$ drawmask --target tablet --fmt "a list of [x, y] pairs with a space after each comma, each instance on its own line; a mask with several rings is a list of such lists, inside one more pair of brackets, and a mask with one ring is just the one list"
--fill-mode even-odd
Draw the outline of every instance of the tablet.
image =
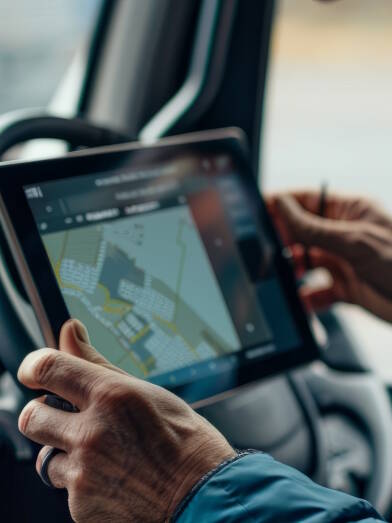
[[318, 351], [297, 293], [293, 271], [270, 221], [249, 164], [242, 135], [237, 130], [220, 130], [166, 139], [154, 145], [129, 144], [79, 151], [60, 158], [30, 162], [11, 162], [0, 167], [1, 216], [6, 235], [47, 344], [55, 347], [62, 324], [71, 317], [79, 318], [88, 328], [93, 345], [113, 364], [138, 377], [166, 387], [192, 403], [230, 391], [269, 374], [280, 372], [316, 358]]

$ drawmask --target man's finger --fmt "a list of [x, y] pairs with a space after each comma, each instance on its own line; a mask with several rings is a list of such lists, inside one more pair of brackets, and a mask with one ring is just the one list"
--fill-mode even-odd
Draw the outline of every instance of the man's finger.
[[299, 190], [288, 193], [299, 205], [307, 211], [315, 215], [319, 215], [321, 206], [323, 207], [322, 212], [323, 216], [327, 218], [337, 218], [336, 213], [336, 208], [349, 199], [343, 198], [338, 195], [334, 194], [329, 191], [327, 194], [323, 194], [323, 189], [320, 190], [315, 190], [311, 191], [307, 190]]
[[302, 245], [298, 244], [295, 244], [290, 247], [291, 259], [297, 279], [303, 277], [305, 273], [309, 270], [313, 268], [313, 265], [309, 265], [310, 261], [310, 250], [308, 253]]
[[325, 269], [335, 275], [344, 276], [344, 267], [347, 267], [347, 263], [338, 257], [330, 254], [329, 253], [318, 248], [305, 248], [299, 244], [295, 244], [290, 247], [291, 259], [297, 278], [301, 278], [309, 271], [316, 269]]
[[21, 365], [18, 372], [18, 378], [21, 383], [32, 389], [41, 389], [54, 393], [70, 402], [81, 410], [88, 405], [92, 391], [98, 380], [102, 379], [106, 370], [90, 362], [85, 361], [77, 357], [52, 349], [45, 348], [30, 353], [26, 356]]
[[314, 288], [305, 286], [301, 287], [300, 292], [301, 297], [304, 303], [307, 310], [316, 312], [321, 311], [327, 309], [337, 302], [340, 301], [338, 296], [336, 294], [334, 286], [322, 288]]
[[[47, 467], [47, 474], [53, 486], [59, 489], [67, 488], [70, 472], [70, 461], [68, 455], [63, 452], [59, 452], [51, 458]], [[38, 474], [41, 475], [42, 463], [45, 457], [53, 448], [49, 446], [44, 446], [38, 454], [36, 462], [36, 469]]]
[[75, 418], [76, 414], [65, 412], [48, 406], [42, 402], [42, 398], [31, 401], [25, 406], [20, 415], [18, 425], [21, 432], [27, 437], [37, 443], [50, 445], [65, 451], [71, 450], [72, 442], [71, 436], [72, 432], [71, 428], [75, 422]]
[[60, 351], [67, 353], [95, 364], [123, 374], [127, 374], [113, 365], [100, 354], [91, 345], [87, 329], [78, 319], [71, 319], [64, 324], [60, 332], [59, 347]]
[[314, 214], [318, 214], [317, 210], [318, 211], [320, 199], [320, 192], [316, 191], [289, 191], [291, 192], [276, 193], [265, 196], [265, 199], [269, 212], [274, 215], [278, 212], [279, 205], [279, 201], [282, 197], [289, 196], [293, 198], [304, 208], [308, 211]]
[[301, 244], [308, 247], [318, 247], [350, 260], [353, 255], [353, 249], [357, 232], [355, 223], [349, 222], [322, 218], [313, 214], [301, 207], [295, 199], [287, 195], [278, 198], [277, 203], [279, 209], [279, 213], [285, 224], [292, 242]]
[[86, 328], [79, 320], [71, 319], [64, 324], [60, 332], [59, 347], [60, 351], [65, 352], [72, 355], [97, 364], [108, 363], [106, 359], [102, 356], [91, 346], [89, 336]]
[[329, 191], [325, 196], [322, 196], [322, 190], [296, 190], [291, 192], [271, 194], [267, 196], [267, 202], [269, 210], [277, 207], [279, 200], [282, 196], [290, 196], [303, 208], [312, 214], [319, 215], [320, 213], [321, 200], [323, 199], [323, 216], [327, 218], [338, 219], [344, 218], [341, 215], [345, 210], [363, 200], [359, 196], [355, 197], [351, 196], [341, 195]]
[[343, 259], [319, 248], [305, 248], [301, 245], [295, 243], [290, 249], [292, 260], [296, 274], [301, 278], [307, 271], [322, 268], [326, 269], [336, 276], [344, 277], [347, 276], [348, 266], [347, 262]]
[[331, 281], [321, 285], [302, 285], [299, 292], [307, 310], [312, 311], [321, 311], [340, 301], [346, 301], [346, 297], [342, 293], [342, 286], [337, 283], [349, 277], [347, 263], [337, 257], [317, 248], [312, 248], [305, 250], [301, 245], [294, 245], [291, 249], [293, 261], [296, 272], [299, 276], [303, 276], [307, 270], [318, 269], [326, 269], [330, 275]]

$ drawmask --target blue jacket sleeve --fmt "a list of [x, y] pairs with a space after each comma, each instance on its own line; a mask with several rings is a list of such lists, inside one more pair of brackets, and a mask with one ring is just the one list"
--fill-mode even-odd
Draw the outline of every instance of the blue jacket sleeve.
[[196, 522], [215, 523], [292, 523], [296, 522], [307, 523], [375, 523], [383, 520], [368, 502], [317, 485], [304, 475], [292, 468], [277, 462], [268, 455], [260, 453], [251, 453], [243, 455], [221, 467], [199, 482], [183, 502], [174, 517], [175, 523], [192, 523]]

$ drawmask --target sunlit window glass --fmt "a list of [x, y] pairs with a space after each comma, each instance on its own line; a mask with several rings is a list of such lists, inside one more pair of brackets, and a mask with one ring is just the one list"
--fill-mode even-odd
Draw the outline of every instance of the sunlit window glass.
[[66, 72], [71, 65], [76, 53], [86, 51], [87, 46], [101, 0], [1, 0], [0, 5], [0, 114], [13, 109], [47, 106], [63, 79]]
[[264, 125], [262, 164], [263, 183], [265, 188], [274, 189], [298, 186], [319, 186], [326, 180], [332, 189], [353, 191], [377, 197], [392, 210], [392, 2], [388, 0], [343, 0], [332, 2], [320, 2], [312, 0], [281, 0], [278, 5], [273, 33]]

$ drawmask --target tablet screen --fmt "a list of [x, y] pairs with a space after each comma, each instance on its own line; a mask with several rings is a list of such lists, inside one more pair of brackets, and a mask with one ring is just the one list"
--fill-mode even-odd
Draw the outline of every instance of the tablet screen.
[[92, 342], [107, 359], [131, 374], [164, 386], [186, 385], [206, 376], [212, 376], [298, 348], [302, 342], [274, 267], [275, 247], [248, 193], [247, 187], [229, 155], [185, 155], [175, 160], [91, 174], [26, 186], [24, 190], [58, 285], [70, 315], [80, 319], [88, 328]]

